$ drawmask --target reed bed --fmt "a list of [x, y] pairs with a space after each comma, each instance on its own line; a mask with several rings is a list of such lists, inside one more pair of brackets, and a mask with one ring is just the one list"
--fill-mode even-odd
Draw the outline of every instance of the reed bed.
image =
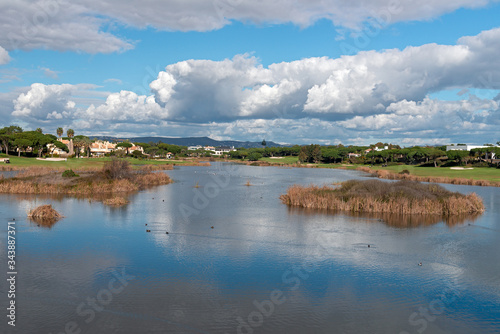
[[110, 206], [114, 206], [116, 207], [125, 205], [129, 203], [129, 202], [126, 198], [117, 196], [118, 197], [114, 197], [103, 200], [103, 204]]
[[478, 180], [463, 178], [436, 177], [418, 176], [405, 173], [396, 173], [386, 170], [374, 170], [367, 167], [358, 167], [356, 170], [362, 171], [370, 174], [375, 177], [383, 179], [398, 180], [404, 180], [420, 182], [438, 183], [442, 183], [460, 185], [483, 186], [491, 186], [500, 187], [500, 182], [493, 182], [486, 180]]
[[107, 179], [103, 178], [97, 173], [89, 177], [77, 180], [76, 184], [57, 184], [37, 182], [38, 181], [22, 178], [15, 178], [0, 180], [0, 193], [23, 194], [59, 194], [78, 195], [86, 197], [90, 197], [101, 194], [126, 193], [138, 191], [148, 187], [168, 184], [172, 182], [171, 178], [166, 174], [162, 172], [144, 173], [134, 174], [125, 178], [119, 179]]
[[447, 216], [469, 214], [476, 214], [484, 212], [484, 206], [480, 197], [473, 193], [467, 195], [451, 192], [438, 185], [433, 184], [427, 185], [412, 181], [402, 181], [394, 183], [388, 183], [375, 180], [364, 181], [352, 180], [342, 183], [339, 187], [317, 186], [311, 186], [307, 187], [296, 185], [290, 187], [285, 195], [279, 196], [282, 202], [290, 206], [296, 206], [305, 208], [355, 212], [387, 213], [404, 215], [425, 214]]
[[54, 209], [53, 210], [52, 205], [42, 205], [32, 210], [28, 213], [28, 217], [30, 218], [39, 219], [59, 219], [64, 217]]

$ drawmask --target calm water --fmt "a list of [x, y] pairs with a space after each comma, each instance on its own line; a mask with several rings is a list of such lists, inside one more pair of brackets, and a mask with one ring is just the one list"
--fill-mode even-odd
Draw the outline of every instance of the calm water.
[[[323, 184], [364, 177], [359, 172], [338, 170], [269, 168], [215, 164], [211, 167], [183, 167], [168, 172], [176, 183], [139, 193], [130, 198], [131, 203], [123, 208], [113, 209], [96, 202], [68, 198], [63, 200], [0, 195], [0, 216], [3, 226], [0, 241], [1, 266], [6, 273], [6, 222], [16, 219], [18, 253], [17, 310], [17, 327], [6, 326], [7, 288], [6, 279], [1, 280], [2, 333], [328, 333], [500, 333], [500, 188], [472, 187], [445, 185], [448, 189], [463, 192], [475, 191], [483, 197], [487, 210], [479, 219], [454, 225], [439, 223], [420, 227], [402, 228], [387, 225], [375, 218], [324, 214], [291, 209], [280, 203], [279, 196], [292, 184]], [[65, 218], [49, 228], [27, 221], [26, 213], [31, 207], [51, 203]]]

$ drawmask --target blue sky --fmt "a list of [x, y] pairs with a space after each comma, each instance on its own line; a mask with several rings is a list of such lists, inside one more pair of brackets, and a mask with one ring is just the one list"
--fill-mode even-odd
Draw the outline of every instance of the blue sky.
[[18, 124], [27, 129], [40, 127], [54, 134], [56, 127], [73, 128], [77, 134], [127, 136], [209, 136], [213, 138], [258, 141], [263, 138], [283, 143], [365, 144], [384, 141], [407, 145], [464, 142], [479, 144], [498, 141], [500, 76], [498, 55], [500, 50], [500, 5], [498, 1], [423, 2], [419, 6], [407, 1], [353, 1], [348, 5], [340, 1], [278, 1], [266, 5], [244, 0], [219, 0], [187, 3], [180, 1], [144, 1], [139, 7], [132, 1], [83, 1], [80, 7], [64, 0], [42, 1], [20, 1], [13, 5], [0, 0], [0, 9], [4, 14], [0, 24], [8, 29], [0, 41], [0, 126]]

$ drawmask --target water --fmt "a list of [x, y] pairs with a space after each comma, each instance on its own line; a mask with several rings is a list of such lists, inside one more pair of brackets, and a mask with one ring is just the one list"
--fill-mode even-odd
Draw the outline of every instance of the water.
[[[3, 333], [308, 333], [500, 333], [500, 222], [500, 188], [474, 187], [445, 185], [449, 190], [478, 193], [484, 200], [486, 212], [476, 220], [454, 225], [441, 223], [409, 228], [389, 226], [375, 218], [325, 214], [292, 209], [280, 203], [279, 198], [291, 184], [327, 184], [365, 176], [355, 171], [319, 169], [296, 169], [223, 165], [217, 163], [210, 167], [181, 167], [167, 173], [177, 182], [138, 193], [130, 198], [131, 203], [123, 208], [104, 207], [101, 203], [68, 198], [58, 200], [40, 197], [7, 195], [0, 196], [0, 218], [4, 222], [0, 240], [1, 267], [6, 268], [6, 224], [15, 217], [17, 232], [17, 326], [7, 326], [4, 314], [0, 329]], [[49, 228], [26, 220], [26, 212], [32, 207], [49, 203], [67, 217]], [[0, 286], [2, 308], [7, 307], [6, 280]]]

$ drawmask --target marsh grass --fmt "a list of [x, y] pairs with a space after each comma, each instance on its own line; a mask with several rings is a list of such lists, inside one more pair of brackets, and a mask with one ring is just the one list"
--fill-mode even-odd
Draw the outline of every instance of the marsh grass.
[[50, 227], [56, 223], [60, 219], [64, 217], [62, 215], [54, 209], [53, 209], [51, 205], [43, 205], [29, 211], [28, 216], [29, 219], [32, 220], [38, 224], [43, 226]]
[[114, 197], [103, 200], [103, 204], [111, 206], [116, 206], [116, 207], [125, 205], [129, 203], [129, 202], [126, 198], [118, 196]]
[[425, 184], [409, 181], [402, 181], [391, 183], [374, 180], [363, 181], [351, 180], [342, 183], [339, 187], [317, 186], [311, 186], [307, 187], [296, 185], [290, 187], [285, 195], [280, 196], [281, 201], [286, 205], [306, 208], [353, 212], [386, 213], [404, 215], [434, 215], [447, 216], [482, 213], [485, 209], [480, 197], [473, 193], [467, 195], [451, 192], [438, 185], [432, 184]]

